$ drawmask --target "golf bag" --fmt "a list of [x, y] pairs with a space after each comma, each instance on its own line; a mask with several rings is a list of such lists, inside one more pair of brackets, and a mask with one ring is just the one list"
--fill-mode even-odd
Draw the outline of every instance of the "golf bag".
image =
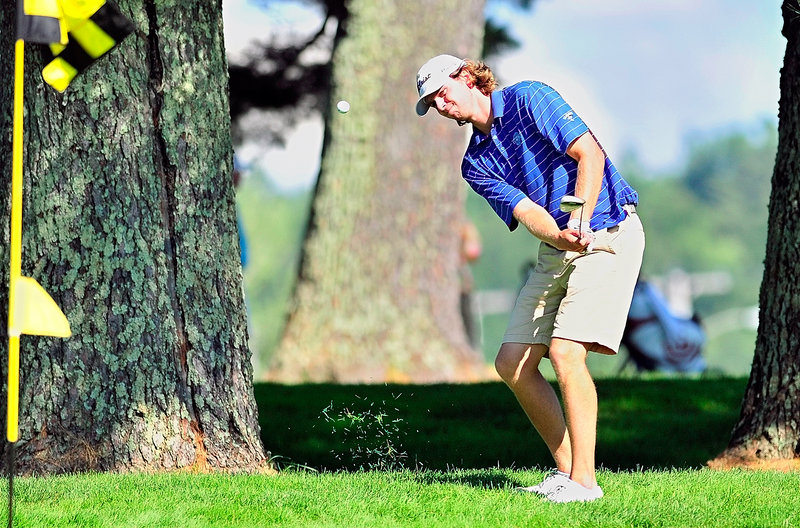
[[706, 363], [701, 353], [706, 341], [706, 335], [696, 315], [689, 319], [678, 317], [671, 313], [666, 302], [653, 285], [643, 281], [637, 281], [623, 337], [622, 343], [628, 352], [628, 358], [622, 366], [621, 371], [631, 360], [639, 371], [655, 371], [679, 373], [700, 373], [706, 370]]

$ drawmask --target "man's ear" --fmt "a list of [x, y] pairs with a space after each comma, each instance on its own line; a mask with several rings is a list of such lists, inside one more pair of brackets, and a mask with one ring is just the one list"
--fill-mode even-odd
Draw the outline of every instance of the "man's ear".
[[458, 73], [458, 78], [459, 78], [464, 81], [468, 88], [473, 88], [475, 84], [470, 74], [464, 69], [463, 69]]

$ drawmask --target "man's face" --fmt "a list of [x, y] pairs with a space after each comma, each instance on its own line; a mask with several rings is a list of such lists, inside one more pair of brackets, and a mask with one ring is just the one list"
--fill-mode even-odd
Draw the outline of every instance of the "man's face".
[[438, 91], [427, 96], [423, 101], [438, 112], [441, 116], [456, 120], [463, 120], [467, 117], [468, 111], [468, 105], [470, 101], [470, 91], [462, 77], [460, 76], [455, 78], [449, 77]]

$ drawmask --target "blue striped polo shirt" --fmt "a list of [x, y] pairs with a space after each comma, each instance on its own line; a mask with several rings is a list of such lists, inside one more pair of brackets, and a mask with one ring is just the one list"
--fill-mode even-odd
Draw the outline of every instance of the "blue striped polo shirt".
[[[590, 131], [584, 122], [554, 89], [541, 82], [524, 81], [491, 93], [491, 103], [494, 117], [490, 137], [474, 129], [462, 163], [462, 176], [478, 194], [485, 198], [498, 215], [512, 231], [519, 225], [513, 214], [514, 208], [525, 196], [546, 209], [554, 218], [560, 229], [565, 229], [570, 214], [559, 211], [560, 199], [566, 194], [574, 194], [577, 175], [577, 162], [566, 153], [567, 148], [577, 138]], [[626, 217], [625, 204], [638, 204], [638, 194], [621, 176], [606, 154], [602, 186], [591, 222], [591, 228], [596, 231], [616, 225]]]

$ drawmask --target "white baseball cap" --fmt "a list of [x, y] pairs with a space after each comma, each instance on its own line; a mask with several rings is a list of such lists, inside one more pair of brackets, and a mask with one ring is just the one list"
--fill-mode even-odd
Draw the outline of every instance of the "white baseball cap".
[[416, 113], [420, 116], [424, 116], [427, 112], [430, 106], [422, 100], [427, 96], [438, 91], [452, 74], [460, 70], [467, 62], [452, 55], [442, 54], [431, 59], [422, 66], [417, 73], [416, 79], [419, 98], [416, 104]]

